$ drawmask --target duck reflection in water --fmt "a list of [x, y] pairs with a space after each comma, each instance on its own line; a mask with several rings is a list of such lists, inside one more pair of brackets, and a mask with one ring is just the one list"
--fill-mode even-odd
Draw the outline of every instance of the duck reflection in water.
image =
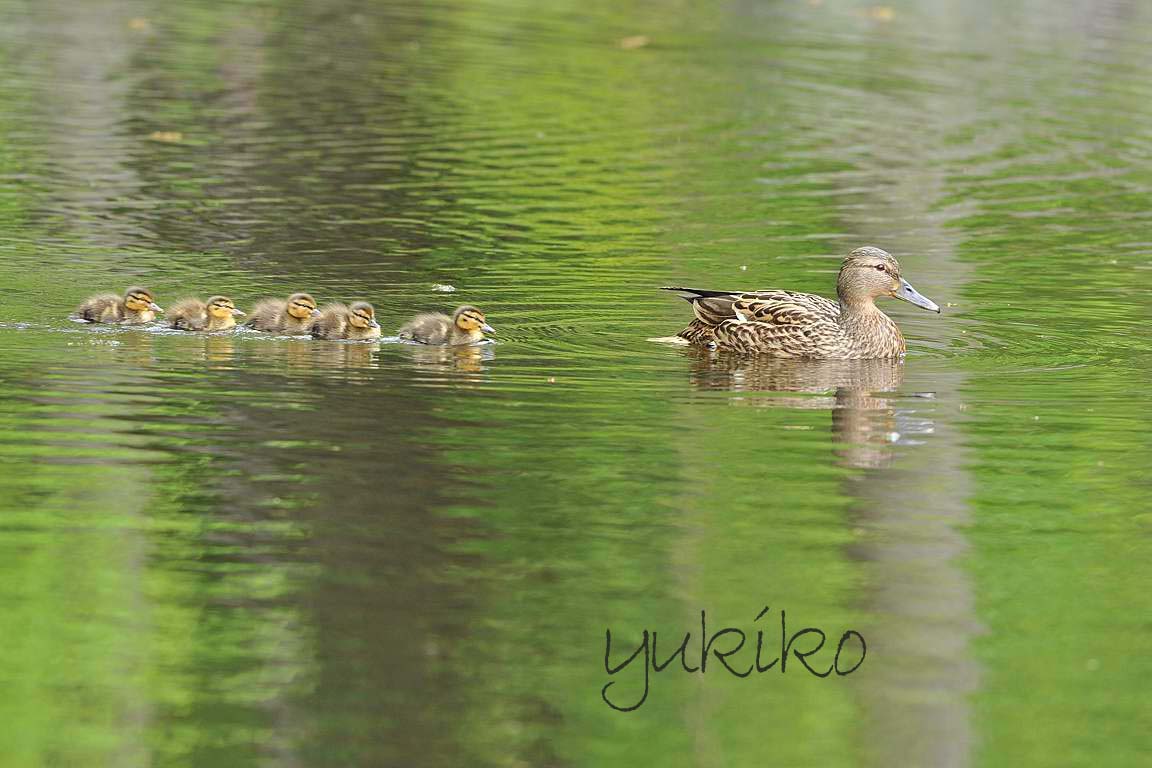
[[[494, 360], [493, 344], [474, 344], [472, 345], [440, 346], [416, 345], [404, 345], [404, 351], [411, 354], [414, 367], [419, 370], [438, 373], [451, 372], [469, 374], [483, 374], [485, 363]], [[471, 376], [467, 378], [479, 381], [478, 377]]]
[[359, 341], [328, 342], [314, 342], [309, 349], [311, 356], [310, 366], [314, 368], [327, 368], [337, 370], [343, 369], [351, 373], [359, 369], [375, 369], [380, 367], [378, 344]]
[[837, 445], [837, 454], [844, 465], [859, 468], [877, 468], [887, 465], [892, 457], [892, 446], [911, 425], [912, 431], [924, 431], [924, 425], [911, 423], [909, 416], [895, 409], [895, 395], [903, 380], [903, 361], [898, 359], [844, 360], [797, 360], [758, 356], [751, 357], [706, 350], [686, 351], [691, 357], [690, 381], [696, 389], [713, 391], [803, 393], [818, 396], [810, 397], [788, 396], [738, 399], [740, 405], [777, 408], [831, 410], [831, 432]]

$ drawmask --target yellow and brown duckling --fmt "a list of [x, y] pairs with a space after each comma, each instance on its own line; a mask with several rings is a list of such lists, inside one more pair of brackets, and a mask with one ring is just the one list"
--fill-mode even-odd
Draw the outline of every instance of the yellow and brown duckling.
[[277, 299], [266, 299], [259, 302], [253, 307], [245, 326], [261, 331], [274, 332], [290, 335], [303, 335], [309, 333], [313, 320], [320, 316], [315, 299], [308, 293], [294, 293], [285, 300]]
[[154, 300], [152, 293], [147, 288], [133, 287], [127, 290], [122, 297], [111, 293], [95, 295], [89, 298], [76, 309], [75, 317], [86, 322], [97, 323], [143, 324], [153, 322], [157, 314], [164, 311]]
[[902, 277], [897, 260], [882, 249], [869, 246], [853, 250], [843, 261], [837, 280], [838, 302], [817, 295], [779, 290], [732, 292], [671, 288], [691, 303], [696, 317], [678, 336], [690, 342], [740, 353], [758, 353], [787, 358], [827, 359], [864, 359], [897, 357], [905, 353], [905, 341], [896, 323], [876, 306], [875, 299], [883, 297], [898, 298], [930, 311], [940, 312], [938, 305], [920, 294]]
[[320, 310], [320, 315], [313, 320], [311, 327], [311, 333], [314, 338], [333, 340], [341, 339], [358, 340], [367, 340], [379, 338], [381, 334], [380, 326], [376, 319], [373, 305], [362, 301], [348, 305], [337, 303], [328, 304]]
[[205, 331], [209, 332], [229, 330], [236, 326], [236, 317], [246, 316], [244, 312], [235, 307], [232, 299], [224, 296], [213, 296], [206, 303], [196, 298], [183, 299], [170, 308], [167, 315], [171, 328], [190, 331]]
[[491, 333], [495, 330], [487, 323], [484, 314], [473, 306], [465, 305], [457, 308], [451, 316], [440, 313], [430, 313], [418, 315], [400, 328], [397, 335], [401, 338], [431, 345], [443, 345], [448, 346], [475, 343], [483, 340], [485, 332]]

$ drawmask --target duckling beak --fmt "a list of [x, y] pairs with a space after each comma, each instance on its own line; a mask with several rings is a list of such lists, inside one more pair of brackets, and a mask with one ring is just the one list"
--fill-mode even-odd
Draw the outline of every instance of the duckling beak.
[[314, 317], [320, 317], [322, 313], [320, 311], [318, 308], [313, 308], [311, 311], [311, 316]]
[[494, 333], [495, 329], [486, 322], [481, 325], [481, 330], [487, 333]]
[[231, 312], [233, 316], [246, 316], [245, 312], [237, 308], [231, 308]]
[[161, 313], [165, 311], [157, 304], [153, 302], [149, 304], [149, 309], [154, 312]]
[[908, 302], [914, 305], [930, 311], [940, 313], [940, 307], [934, 302], [917, 292], [910, 283], [902, 278], [900, 280], [900, 288], [894, 293], [894, 297]]
[[380, 326], [379, 322], [374, 318], [370, 320], [370, 327], [378, 329]]

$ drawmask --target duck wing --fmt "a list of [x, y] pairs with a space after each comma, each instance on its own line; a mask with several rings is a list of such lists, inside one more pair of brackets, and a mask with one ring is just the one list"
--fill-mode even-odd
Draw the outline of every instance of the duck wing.
[[840, 311], [839, 304], [818, 295], [785, 291], [760, 291], [743, 294], [733, 299], [732, 308], [735, 319], [726, 320], [716, 327], [713, 337], [720, 347], [747, 353], [770, 352], [775, 356], [804, 358], [821, 356], [820, 351], [830, 345], [838, 344], [844, 334], [838, 323]]
[[813, 294], [773, 289], [739, 292], [731, 292], [669, 287], [691, 303], [696, 317], [680, 336], [694, 343], [714, 343], [720, 348], [747, 353], [767, 352], [780, 357], [819, 357], [821, 349], [841, 342], [843, 333], [839, 325], [840, 308], [838, 302]]
[[778, 290], [748, 292], [733, 297], [732, 310], [738, 320], [781, 326], [795, 326], [806, 327], [829, 322], [836, 323], [840, 314], [840, 308], [838, 303], [815, 294]]
[[691, 303], [698, 320], [707, 325], [717, 325], [727, 320], [741, 320], [783, 325], [801, 325], [824, 318], [835, 320], [840, 312], [838, 303], [815, 294], [772, 289], [730, 292], [673, 287], [667, 287], [662, 289], [676, 292]]

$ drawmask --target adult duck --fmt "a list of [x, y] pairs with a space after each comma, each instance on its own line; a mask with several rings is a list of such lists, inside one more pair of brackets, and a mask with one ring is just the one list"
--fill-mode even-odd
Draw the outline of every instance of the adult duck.
[[777, 290], [732, 292], [671, 288], [691, 303], [696, 317], [678, 336], [692, 343], [747, 354], [763, 354], [787, 358], [826, 359], [866, 359], [899, 357], [906, 352], [905, 340], [896, 323], [876, 306], [875, 299], [883, 297], [898, 298], [930, 311], [940, 312], [939, 306], [919, 293], [902, 277], [897, 260], [881, 248], [867, 246], [851, 251], [843, 262], [837, 280], [837, 302], [814, 294]]

